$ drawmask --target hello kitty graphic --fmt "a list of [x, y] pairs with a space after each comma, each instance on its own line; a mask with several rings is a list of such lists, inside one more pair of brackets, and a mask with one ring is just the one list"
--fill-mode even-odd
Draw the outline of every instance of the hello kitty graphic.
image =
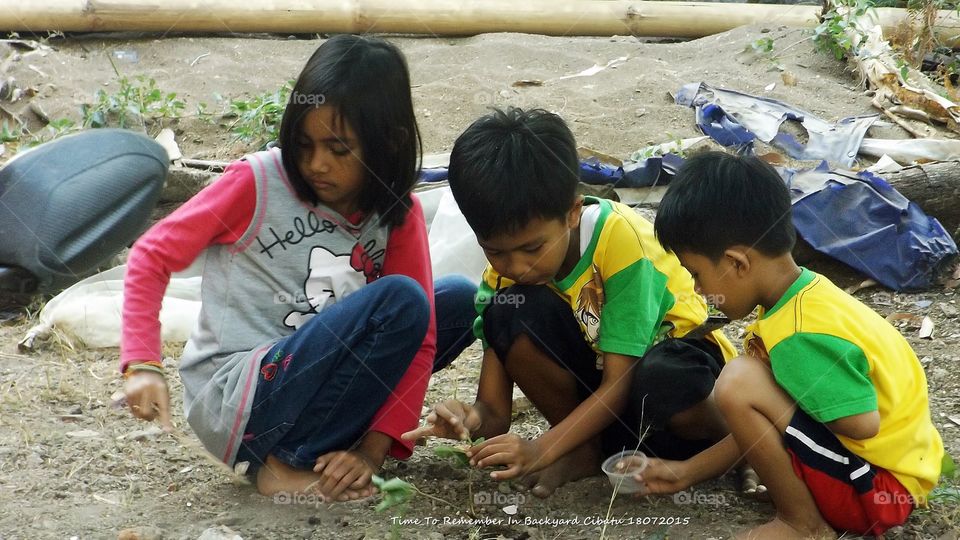
[[283, 322], [286, 327], [298, 329], [321, 310], [378, 278], [381, 272], [384, 249], [376, 249], [376, 240], [371, 240], [362, 246], [358, 242], [349, 253], [337, 254], [333, 253], [323, 246], [317, 246], [311, 249], [309, 259], [307, 277], [304, 283], [302, 296], [310, 307], [308, 311], [293, 310], [286, 315]]

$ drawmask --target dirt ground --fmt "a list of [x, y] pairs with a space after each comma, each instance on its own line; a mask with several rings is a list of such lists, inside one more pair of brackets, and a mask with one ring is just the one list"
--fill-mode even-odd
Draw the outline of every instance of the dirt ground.
[[[598, 477], [568, 485], [543, 501], [513, 485], [492, 483], [485, 475], [461, 469], [420, 447], [408, 462], [388, 462], [382, 475], [406, 479], [421, 491], [403, 511], [374, 512], [377, 500], [328, 505], [263, 497], [206, 459], [182, 418], [179, 381], [172, 375], [176, 435], [161, 434], [110, 405], [110, 396], [120, 387], [116, 350], [72, 350], [54, 339], [25, 355], [15, 345], [33, 321], [23, 312], [0, 327], [0, 538], [116, 538], [122, 529], [136, 528], [140, 538], [195, 539], [211, 527], [226, 526], [244, 538], [524, 538], [723, 538], [771, 518], [772, 506], [738, 496], [732, 474], [696, 487], [678, 497], [618, 498], [611, 504], [607, 479]], [[872, 112], [869, 102], [843, 64], [814, 51], [807, 32], [770, 23], [683, 43], [647, 42], [630, 37], [572, 39], [497, 33], [462, 39], [396, 38], [409, 60], [415, 103], [427, 153], [448, 152], [456, 136], [490, 105], [542, 106], [564, 115], [581, 144], [623, 158], [644, 145], [697, 135], [691, 110], [674, 104], [670, 95], [685, 83], [698, 81], [786, 101], [830, 120]], [[224, 110], [225, 100], [272, 91], [296, 74], [319, 41], [306, 39], [126, 36], [121, 39], [100, 37], [52, 39], [50, 51], [25, 54], [7, 67], [21, 87], [39, 91], [30, 101], [50, 118], [79, 118], [78, 107], [100, 89], [116, 92], [116, 77], [108, 60], [117, 51], [137, 51], [137, 61], [115, 60], [122, 74], [152, 76], [160, 88], [186, 100], [188, 115], [202, 101], [211, 112]], [[899, 313], [930, 316], [937, 326], [932, 339], [919, 339], [916, 325], [901, 328], [921, 358], [928, 378], [932, 416], [951, 455], [960, 456], [960, 332], [956, 290], [941, 287], [919, 294], [895, 294], [872, 287], [855, 294], [884, 316]], [[210, 122], [193, 115], [171, 123], [185, 157], [231, 160], [252, 149], [229, 134], [229, 119]], [[894, 538], [956, 538], [960, 525], [960, 498], [944, 495], [887, 536]], [[427, 403], [453, 396], [472, 400], [479, 366], [480, 350], [474, 345], [450, 368], [433, 378]], [[767, 58], [748, 63], [737, 54], [757, 39], [772, 37], [780, 64], [797, 78], [796, 86], [787, 86]], [[533, 436], [547, 428], [539, 414], [526, 409], [517, 415], [515, 430]], [[620, 64], [589, 77], [559, 78], [623, 57]], [[890, 137], [905, 137], [897, 128], [877, 127], [870, 133]], [[846, 287], [863, 279], [841, 272], [836, 279]], [[176, 365], [179, 345], [167, 347], [170, 366]], [[513, 87], [517, 80], [541, 80], [542, 86]], [[731, 338], [738, 338], [741, 324], [727, 329]]]

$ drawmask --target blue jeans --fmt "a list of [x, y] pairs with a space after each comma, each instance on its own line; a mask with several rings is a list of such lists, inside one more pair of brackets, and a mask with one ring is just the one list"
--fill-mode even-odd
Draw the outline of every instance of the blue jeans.
[[[295, 468], [311, 468], [317, 457], [331, 451], [350, 448], [364, 435], [374, 414], [379, 410], [406, 371], [423, 342], [429, 320], [429, 306], [422, 288], [411, 277], [392, 275], [378, 279], [317, 314], [293, 334], [280, 340], [263, 358], [251, 413], [236, 461], [251, 461], [251, 473], [271, 454]], [[446, 277], [435, 281], [435, 303], [437, 315], [437, 355], [434, 362], [434, 372], [451, 363], [473, 340], [471, 328], [475, 315], [473, 299], [477, 287], [464, 278]]]

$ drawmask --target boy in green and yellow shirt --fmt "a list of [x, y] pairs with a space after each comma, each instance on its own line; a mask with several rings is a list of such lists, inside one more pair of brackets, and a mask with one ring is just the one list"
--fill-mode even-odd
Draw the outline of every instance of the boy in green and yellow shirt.
[[[490, 475], [499, 480], [526, 476], [536, 495], [545, 496], [565, 482], [598, 472], [602, 457], [639, 446], [653, 455], [683, 460], [722, 439], [728, 432], [712, 396], [717, 375], [735, 350], [720, 331], [702, 331], [700, 338], [688, 335], [707, 320], [707, 303], [695, 291], [691, 275], [655, 239], [652, 225], [624, 204], [576, 195], [579, 167], [574, 137], [559, 116], [540, 110], [497, 111], [474, 122], [457, 140], [451, 155], [449, 174], [451, 190], [489, 262], [477, 297], [479, 317], [474, 329], [485, 348], [476, 401], [472, 405], [451, 399], [435, 406], [424, 427], [404, 435], [409, 439], [427, 435], [461, 439], [480, 436], [488, 439], [467, 451], [474, 466], [497, 468]], [[531, 440], [507, 433], [510, 425], [514, 382], [552, 425], [544, 435]]]
[[930, 417], [925, 376], [917, 357], [901, 334], [882, 317], [820, 275], [796, 265], [790, 253], [796, 237], [790, 218], [790, 196], [778, 173], [760, 160], [707, 152], [688, 161], [675, 178], [661, 204], [655, 224], [657, 239], [675, 254], [696, 280], [698, 290], [715, 298], [717, 307], [732, 319], [743, 318], [760, 306], [758, 320], [747, 329], [746, 354], [727, 363], [716, 385], [716, 399], [732, 435], [702, 453], [683, 461], [654, 460], [639, 478], [652, 493], [671, 493], [722, 473], [744, 456], [768, 489], [777, 510], [777, 519], [746, 534], [750, 538], [835, 537], [837, 531], [877, 535], [904, 522], [915, 506], [922, 505], [939, 478], [944, 448]]

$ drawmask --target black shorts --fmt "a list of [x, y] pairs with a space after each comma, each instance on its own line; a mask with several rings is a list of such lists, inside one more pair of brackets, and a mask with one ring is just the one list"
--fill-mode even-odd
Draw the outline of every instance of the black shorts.
[[[711, 392], [724, 362], [720, 348], [708, 339], [666, 339], [650, 348], [633, 369], [630, 399], [627, 409], [602, 435], [603, 450], [606, 455], [638, 447], [646, 453], [667, 459], [686, 459], [711, 445], [711, 441], [693, 441], [682, 439], [664, 429], [671, 417], [704, 400]], [[575, 376], [580, 401], [584, 400], [598, 388], [602, 380], [602, 370], [597, 368], [597, 355], [587, 342], [571, 309], [553, 290], [545, 286], [515, 285], [497, 292], [500, 299], [494, 297], [484, 315], [484, 336], [499, 358], [504, 359], [517, 337], [524, 333], [541, 351]], [[523, 298], [524, 302], [510, 302], [510, 298]], [[643, 442], [639, 443], [639, 434], [646, 431]]]

